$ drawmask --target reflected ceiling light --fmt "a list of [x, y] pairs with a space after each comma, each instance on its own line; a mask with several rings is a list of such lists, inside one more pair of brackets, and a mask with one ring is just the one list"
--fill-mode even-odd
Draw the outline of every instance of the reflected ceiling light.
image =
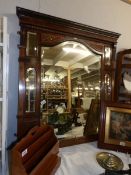
[[28, 67], [27, 72], [32, 71], [33, 71], [34, 68], [29, 68]]
[[31, 85], [26, 88], [29, 90], [34, 90], [35, 88], [35, 86], [33, 85]]
[[44, 56], [44, 48], [41, 54], [42, 59]]
[[83, 54], [81, 55], [85, 55], [88, 56], [93, 54], [88, 50], [83, 50], [75, 48], [65, 47], [63, 49], [64, 51], [70, 53], [68, 52]]
[[77, 91], [78, 89], [81, 90], [82, 90], [82, 87], [76, 87]]
[[90, 90], [94, 90], [91, 86]]
[[48, 78], [46, 77], [42, 79], [42, 82], [60, 82], [60, 79], [56, 78]]
[[27, 82], [29, 82], [29, 78], [27, 76], [26, 81]]
[[101, 87], [97, 86], [96, 85], [95, 90], [100, 90], [100, 88]]
[[34, 47], [34, 50], [37, 51], [37, 47]]
[[91, 83], [88, 83], [88, 87], [91, 87], [92, 86]]
[[110, 58], [111, 50], [111, 49], [107, 47], [106, 49], [105, 47], [105, 56], [106, 58]]

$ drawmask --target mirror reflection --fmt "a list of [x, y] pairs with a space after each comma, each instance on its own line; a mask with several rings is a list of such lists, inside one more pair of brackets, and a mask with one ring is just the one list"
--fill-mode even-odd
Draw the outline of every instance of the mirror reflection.
[[36, 87], [36, 73], [34, 68], [28, 68], [26, 71], [26, 112], [35, 112], [35, 103]]
[[[91, 103], [93, 99], [100, 99], [100, 76], [101, 60], [101, 56], [96, 54], [87, 48], [87, 47], [80, 43], [72, 41], [67, 41], [52, 47], [41, 47], [41, 108], [42, 116], [41, 123], [47, 123], [53, 126], [57, 137], [60, 138], [67, 138], [80, 137], [84, 135], [84, 131], [85, 125], [88, 125], [87, 120], [90, 107]], [[93, 121], [93, 115], [92, 118]]]

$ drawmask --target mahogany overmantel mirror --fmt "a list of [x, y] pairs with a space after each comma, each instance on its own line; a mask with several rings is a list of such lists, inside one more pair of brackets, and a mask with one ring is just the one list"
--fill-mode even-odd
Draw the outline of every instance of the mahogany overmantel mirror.
[[54, 131], [60, 142], [61, 146], [76, 144], [96, 139], [99, 131], [98, 125], [103, 105], [103, 101], [114, 100], [114, 64], [116, 45], [119, 34], [112, 32], [84, 25], [70, 21], [47, 15], [37, 12], [17, 7], [17, 13], [19, 20], [20, 27], [19, 64], [19, 97], [18, 120], [18, 130], [17, 134], [19, 139], [23, 137], [27, 133], [29, 129], [36, 125], [50, 124], [54, 127]]

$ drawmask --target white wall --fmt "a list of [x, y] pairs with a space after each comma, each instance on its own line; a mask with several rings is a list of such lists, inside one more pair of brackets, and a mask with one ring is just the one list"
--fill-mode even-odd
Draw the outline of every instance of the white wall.
[[[18, 6], [29, 9], [37, 11], [55, 16], [67, 19], [81, 23], [92, 26], [117, 32], [121, 34], [122, 34], [119, 40], [118, 41], [118, 49], [130, 48], [131, 42], [130, 37], [131, 39], [131, 34], [130, 30], [131, 26], [131, 19], [130, 21], [131, 13], [131, 5], [125, 3], [120, 0], [72, 0], [0, 0], [0, 14], [15, 14], [16, 8], [16, 6]], [[17, 21], [15, 25], [18, 25]]]
[[16, 123], [18, 90], [18, 52], [17, 45], [19, 42], [19, 38], [17, 32], [19, 29], [18, 20], [15, 14], [16, 12], [16, 6], [25, 8], [47, 14], [63, 18], [77, 22], [112, 31], [116, 32], [121, 34], [121, 35], [118, 41], [118, 50], [131, 48], [131, 31], [130, 33], [131, 25], [131, 6], [119, 0], [63, 0], [0, 0], [0, 15], [4, 15], [8, 16], [8, 20], [9, 22], [8, 27], [8, 31], [10, 35], [10, 46], [9, 50], [10, 56], [10, 60], [9, 91], [9, 123], [8, 127], [9, 131], [8, 133], [9, 143], [16, 138], [12, 135], [16, 132]]
[[13, 15], [8, 15], [8, 24], [9, 42], [9, 76], [8, 74], [9, 79], [8, 80], [9, 84], [8, 91], [9, 91], [8, 95], [9, 99], [8, 108], [8, 119], [7, 124], [8, 122], [7, 131], [8, 132], [7, 139], [7, 146], [9, 146], [16, 138], [14, 134], [18, 133], [17, 132], [17, 118], [16, 120], [17, 113], [18, 95], [18, 61], [19, 53], [17, 47], [17, 46], [19, 42], [19, 38], [17, 34], [18, 26], [16, 25], [16, 21], [18, 20], [16, 16], [12, 14]]

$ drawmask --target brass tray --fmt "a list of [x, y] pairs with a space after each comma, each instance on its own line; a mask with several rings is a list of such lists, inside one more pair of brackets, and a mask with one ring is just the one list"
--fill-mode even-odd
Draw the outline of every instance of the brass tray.
[[123, 169], [124, 165], [121, 159], [115, 155], [107, 152], [101, 152], [96, 155], [96, 159], [100, 166], [107, 170], [111, 170], [118, 171]]

